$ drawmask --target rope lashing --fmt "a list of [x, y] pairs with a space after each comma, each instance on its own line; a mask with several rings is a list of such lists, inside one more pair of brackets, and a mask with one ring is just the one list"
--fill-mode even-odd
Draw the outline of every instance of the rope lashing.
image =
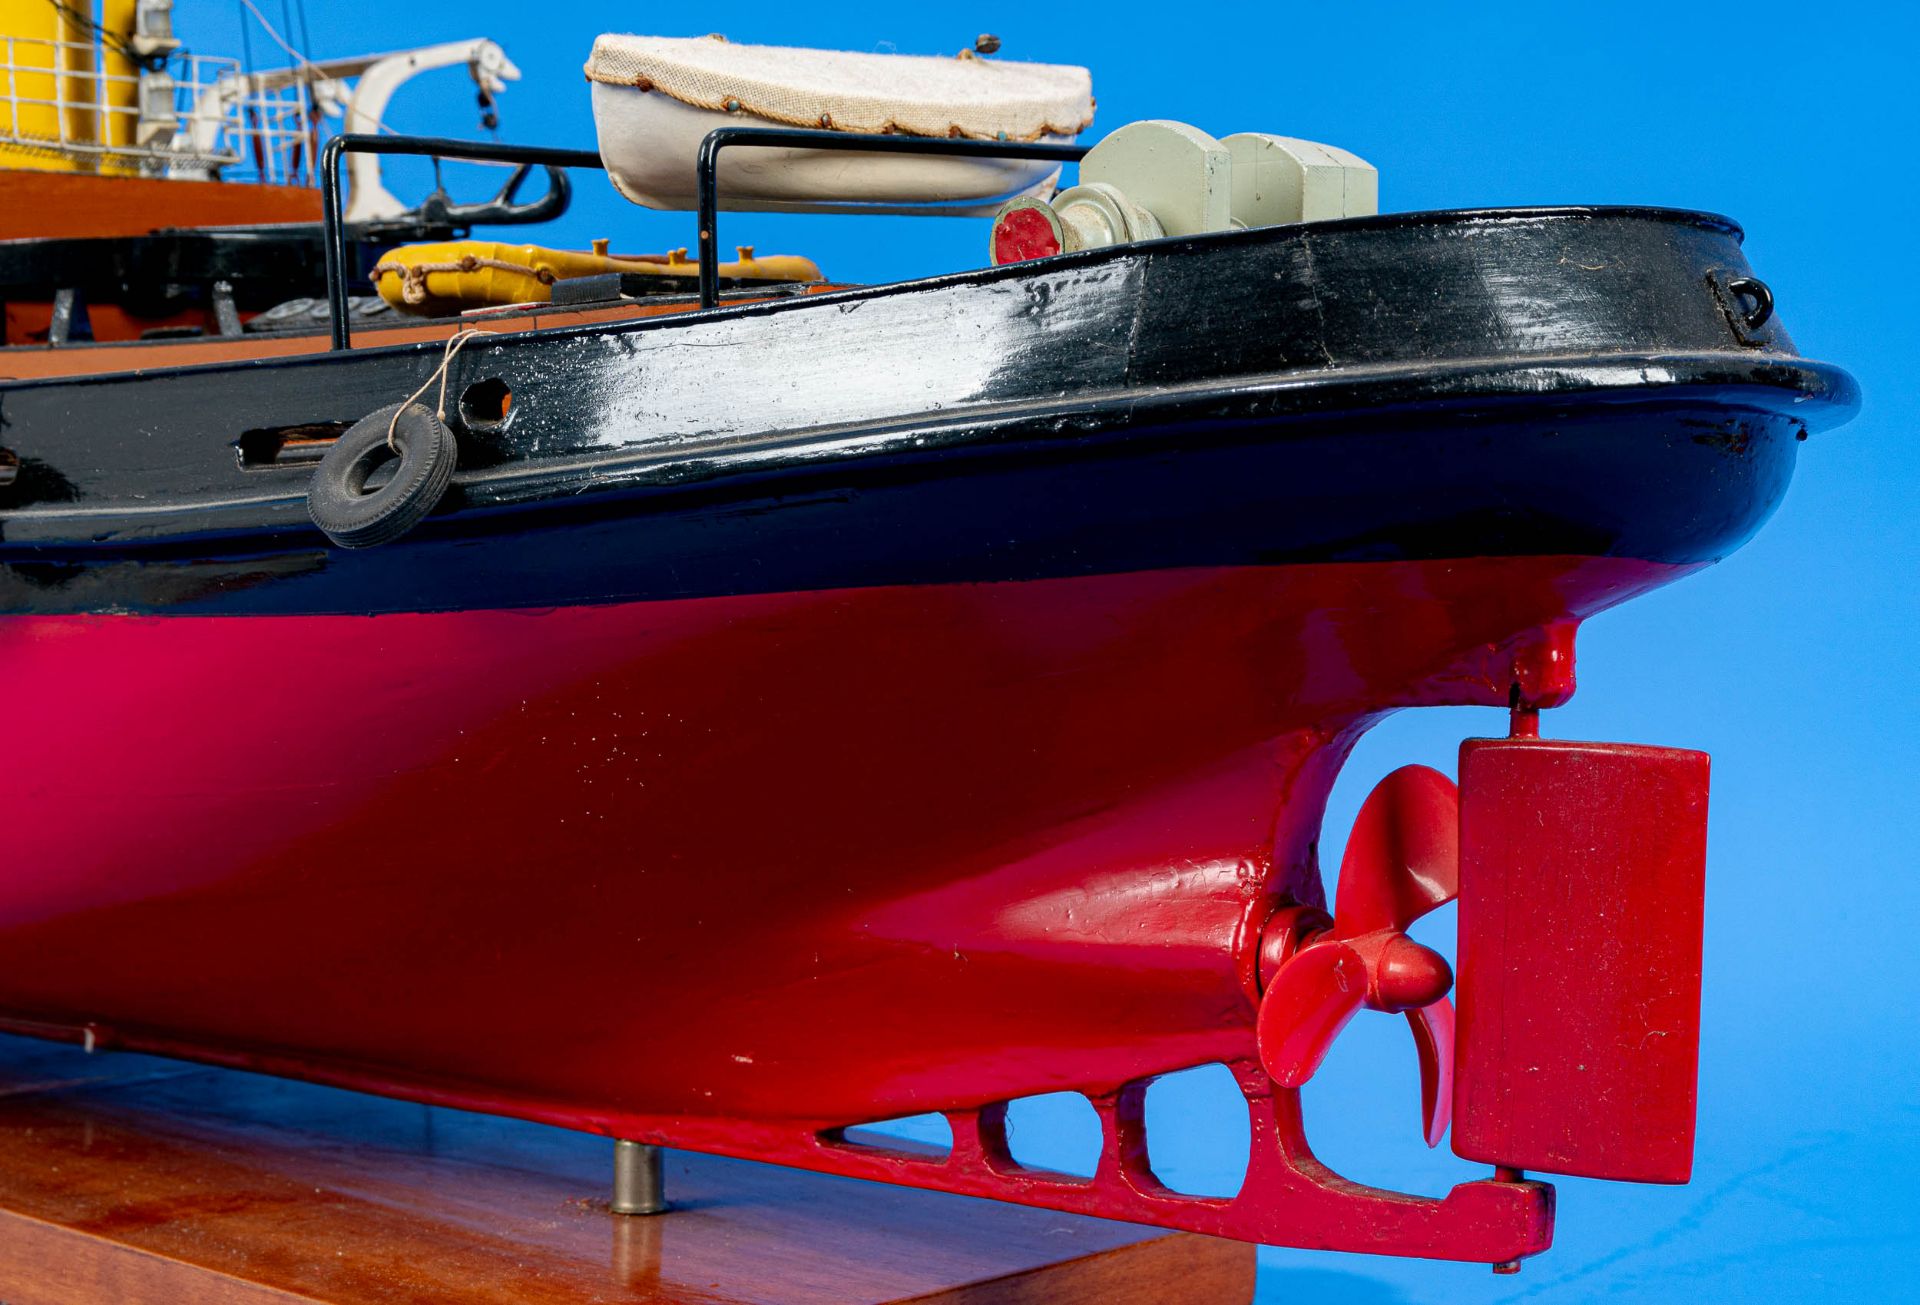
[[551, 269], [491, 258], [467, 255], [456, 261], [414, 264], [384, 261], [376, 265], [369, 277], [377, 291], [380, 278], [388, 273], [399, 273], [402, 279], [402, 298], [407, 304], [418, 305], [428, 299], [427, 276], [436, 273], [470, 273], [484, 268], [527, 275], [544, 285], [551, 286], [557, 278]]
[[432, 374], [395, 410], [390, 420], [387, 435], [388, 449], [397, 456], [401, 454], [395, 442], [398, 419], [401, 413], [416, 401], [438, 380], [439, 390], [436, 412], [438, 419], [444, 423], [446, 419], [445, 407], [450, 366], [454, 358], [467, 342], [477, 337], [499, 334], [477, 328], [464, 328], [448, 339], [441, 361]]

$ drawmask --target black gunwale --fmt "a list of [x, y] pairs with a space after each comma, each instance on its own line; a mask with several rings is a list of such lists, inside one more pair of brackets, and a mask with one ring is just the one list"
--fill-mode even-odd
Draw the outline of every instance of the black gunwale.
[[0, 555], [0, 612], [315, 615], [552, 607], [877, 586], [1036, 580], [1185, 568], [1551, 556], [1614, 557], [1680, 567], [1719, 559], [1754, 532], [1784, 496], [1803, 428], [1782, 392], [1698, 385], [1612, 402], [1478, 402], [1348, 414], [1347, 421], [1186, 413], [1172, 424], [1144, 411], [1127, 439], [1103, 431], [999, 447], [977, 443], [939, 458], [876, 456], [861, 461], [649, 486], [631, 493], [565, 495], [430, 517], [402, 541], [366, 551], [327, 548], [296, 502], [283, 506], [280, 530], [133, 539], [86, 546], [16, 544]]
[[[925, 277], [705, 308], [611, 323], [565, 324], [511, 332], [513, 341], [560, 341], [575, 337], [635, 334], [903, 295], [937, 289], [1021, 279], [1039, 271], [1068, 270], [1172, 250], [1199, 250], [1245, 240], [1249, 232], [1237, 230], [1159, 239], [1059, 255], [994, 267], [972, 268]], [[1259, 229], [1265, 239], [1301, 238], [1358, 231], [1460, 226], [1481, 222], [1638, 218], [1724, 234], [1744, 242], [1744, 230], [1732, 219], [1710, 212], [1670, 207], [1627, 205], [1565, 205], [1426, 210], [1292, 224]], [[261, 369], [275, 370], [326, 365], [343, 357], [361, 358], [440, 352], [441, 341], [417, 341], [280, 357], [234, 360], [108, 373], [85, 379], [92, 384], [129, 383], [187, 373], [206, 375]], [[0, 392], [73, 384], [75, 377], [0, 380]], [[0, 361], [13, 349], [42, 349], [42, 345], [0, 348]]]
[[[442, 341], [0, 386], [0, 398], [42, 396], [21, 407], [25, 445], [82, 478], [66, 503], [34, 491], [0, 513], [0, 579], [26, 583], [0, 610], [61, 610], [64, 568], [173, 567], [318, 553], [331, 559], [317, 584], [310, 568], [269, 595], [180, 598], [151, 578], [130, 582], [127, 606], [152, 610], [419, 610], [427, 606], [538, 605], [549, 585], [560, 603], [847, 584], [1009, 579], [1198, 564], [1539, 553], [1611, 555], [1682, 564], [1717, 558], [1756, 529], [1786, 490], [1796, 437], [1843, 419], [1859, 396], [1845, 371], [1801, 358], [1777, 325], [1749, 339], [1720, 279], [1745, 274], [1737, 225], [1709, 213], [1625, 206], [1562, 206], [1402, 214], [1179, 238], [913, 280], [634, 320], [511, 331], [462, 357], [535, 393], [533, 417], [497, 459], [471, 461], [436, 514], [372, 558], [325, 549], [303, 510], [309, 465], [242, 469], [193, 433], [204, 408], [216, 423], [308, 418], [303, 405], [345, 403], [424, 376]], [[1023, 357], [1004, 384], [949, 372], [938, 346], [908, 368], [916, 403], [887, 388], [841, 403], [815, 379], [804, 403], [749, 406], [736, 421], [705, 412], [733, 397], [708, 385], [700, 362], [682, 383], [678, 350], [622, 346], [619, 338], [728, 323], [689, 345], [839, 351], [851, 305], [901, 301], [852, 329], [850, 355], [885, 367], [905, 326], [932, 344], [954, 323], [985, 330], [993, 359]], [[652, 553], [725, 539], [685, 582], [638, 580], [618, 557], [576, 558], [564, 541], [576, 529], [581, 545]], [[104, 444], [64, 439], [93, 402], [97, 416], [172, 408], [165, 419], [134, 418]], [[756, 555], [825, 530], [846, 538], [803, 571]], [[450, 557], [477, 549], [516, 578], [495, 587], [468, 582]], [[680, 394], [664, 427], [620, 404], [658, 384]], [[1435, 507], [1419, 477], [1381, 472], [1380, 458], [1427, 468], [1458, 500]], [[899, 542], [927, 513], [944, 524], [945, 548]], [[1094, 347], [1087, 366], [1000, 351]], [[394, 578], [412, 559], [440, 577], [439, 588]], [[1622, 269], [1596, 285], [1570, 251]], [[1161, 499], [1145, 465], [1158, 465], [1184, 498]], [[1301, 494], [1338, 495], [1346, 515], [1329, 518]], [[1381, 229], [1412, 233], [1386, 240], [1306, 241]], [[1205, 515], [1232, 506], [1261, 523], [1245, 528]], [[114, 602], [110, 580], [67, 610]], [[1062, 494], [1074, 499], [1065, 524], [1045, 519]], [[570, 565], [604, 580], [555, 579]], [[1557, 224], [1615, 223], [1578, 235]], [[1648, 479], [1668, 482], [1638, 508]], [[811, 313], [788, 329], [772, 314]], [[569, 355], [568, 340], [605, 344]]]
[[[1285, 375], [1079, 396], [1050, 402], [988, 405], [936, 419], [805, 428], [681, 452], [649, 448], [611, 455], [584, 455], [458, 472], [449, 499], [433, 519], [482, 517], [488, 529], [510, 528], [508, 516], [547, 507], [559, 496], [572, 508], [605, 507], [624, 512], [672, 510], [673, 501], [691, 489], [737, 503], [779, 496], [786, 481], [813, 482], [828, 472], [852, 485], [920, 462], [934, 475], [964, 475], [986, 460], [1018, 462], [1053, 446], [1070, 447], [1075, 456], [1129, 455], [1181, 443], [1286, 440], [1286, 428], [1311, 418], [1316, 426], [1374, 424], [1420, 414], [1453, 432], [1480, 416], [1581, 404], [1670, 406], [1691, 401], [1721, 414], [1744, 410], [1780, 416], [1809, 431], [1844, 419], [1859, 400], [1852, 376], [1831, 364], [1729, 353], [1689, 355], [1566, 355], [1563, 359], [1434, 368], [1343, 368], [1338, 375]], [[193, 540], [313, 533], [303, 511], [308, 467], [289, 467], [275, 474], [286, 482], [285, 490], [209, 503], [25, 507], [0, 514], [0, 521], [112, 523], [147, 533], [160, 518], [185, 518], [242, 508], [280, 511], [282, 519], [193, 532]], [[138, 538], [0, 540], [0, 557], [16, 551], [149, 552], [158, 541]]]

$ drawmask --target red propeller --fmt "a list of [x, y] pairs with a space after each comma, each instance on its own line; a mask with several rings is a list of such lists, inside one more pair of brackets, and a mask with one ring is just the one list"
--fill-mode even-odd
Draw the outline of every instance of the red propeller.
[[1406, 1014], [1416, 1042], [1422, 1079], [1424, 1133], [1428, 1146], [1436, 1146], [1450, 1124], [1455, 1018], [1446, 996], [1454, 977], [1444, 957], [1405, 936], [1408, 926], [1458, 895], [1459, 825], [1457, 787], [1445, 776], [1425, 766], [1408, 766], [1392, 772], [1373, 789], [1360, 810], [1342, 862], [1331, 926], [1311, 935], [1278, 966], [1267, 985], [1258, 1011], [1257, 1036], [1262, 1065], [1278, 1084], [1295, 1089], [1308, 1081], [1323, 1061], [1335, 1037], [1361, 1007]]

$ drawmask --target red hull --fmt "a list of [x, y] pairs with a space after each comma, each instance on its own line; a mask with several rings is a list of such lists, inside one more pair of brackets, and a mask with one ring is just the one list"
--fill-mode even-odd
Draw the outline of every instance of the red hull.
[[[1284, 1189], [1311, 1173], [1291, 1092], [1266, 1093], [1252, 1053], [1258, 928], [1279, 899], [1318, 900], [1314, 847], [1327, 790], [1354, 737], [1384, 710], [1435, 703], [1506, 704], [1517, 677], [1527, 698], [1551, 703], [1571, 690], [1570, 623], [1686, 569], [1626, 559], [1521, 557], [1182, 570], [1014, 583], [870, 588], [522, 611], [286, 617], [0, 617], [0, 652], [23, 693], [10, 709], [9, 783], [19, 812], [0, 909], [0, 1010], [22, 1025], [636, 1137], [858, 1171], [867, 1160], [820, 1160], [823, 1131], [920, 1110], [963, 1112], [1037, 1091], [1080, 1089], [1112, 1116], [1144, 1077], [1215, 1060], [1235, 1066], [1255, 1103], [1256, 1156], [1247, 1191]], [[1383, 1224], [1381, 1248], [1499, 1259], [1545, 1245], [1544, 1188], [1486, 1184], [1501, 1230], [1475, 1240]], [[1294, 1193], [1278, 1230], [1218, 1202], [1193, 1202], [1192, 1227], [1315, 1245], [1312, 1214]], [[1088, 1201], [993, 1188], [992, 1195], [1101, 1210]], [[917, 1181], [904, 1163], [874, 1160], [888, 1178]], [[1283, 1171], [1261, 1177], [1263, 1133]]]

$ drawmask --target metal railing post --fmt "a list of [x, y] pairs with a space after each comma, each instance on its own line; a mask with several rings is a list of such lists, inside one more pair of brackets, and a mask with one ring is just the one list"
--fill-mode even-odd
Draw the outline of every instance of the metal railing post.
[[346, 148], [347, 136], [336, 136], [327, 142], [322, 154], [321, 173], [324, 271], [329, 305], [331, 348], [344, 351], [350, 347], [350, 328], [348, 320], [348, 300], [343, 269], [345, 246], [341, 209], [340, 160]]
[[[717, 306], [719, 294], [717, 227], [719, 154], [726, 147], [776, 147], [981, 158], [1078, 162], [1092, 147], [1073, 144], [896, 136], [864, 136], [830, 131], [748, 127], [720, 127], [703, 138], [696, 158], [699, 304], [702, 309]], [[341, 159], [345, 153], [356, 152], [599, 169], [606, 167], [598, 152], [430, 138], [347, 133], [331, 138], [323, 149], [319, 165], [332, 348], [350, 348], [347, 234], [343, 217]], [[934, 215], [973, 211], [977, 203], [903, 208], [875, 205], [875, 212], [916, 212]], [[859, 213], [864, 205], [822, 201], [817, 212]]]
[[349, 152], [601, 169], [605, 167], [597, 152], [436, 138], [346, 133], [331, 138], [322, 151], [321, 171], [323, 238], [332, 346], [335, 350], [350, 348], [348, 252], [342, 200], [341, 157]]

